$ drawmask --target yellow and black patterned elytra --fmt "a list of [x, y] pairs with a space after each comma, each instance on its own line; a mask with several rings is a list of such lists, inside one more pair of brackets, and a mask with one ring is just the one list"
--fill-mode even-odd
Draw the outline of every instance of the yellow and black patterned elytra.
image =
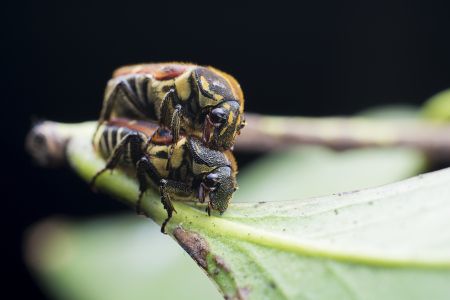
[[201, 137], [208, 147], [217, 150], [226, 150], [232, 147], [236, 137], [245, 124], [243, 113], [244, 107], [244, 100], [242, 91], [238, 82], [230, 75], [211, 67], [205, 67], [192, 64], [176, 63], [157, 63], [127, 66], [117, 69], [107, 86], [99, 122], [99, 126], [105, 121], [118, 117], [141, 120], [156, 121], [173, 132], [174, 142], [178, 142], [180, 131], [190, 136]]
[[[161, 229], [163, 233], [165, 226], [170, 219], [174, 210], [171, 200], [184, 201], [199, 201], [207, 204], [208, 215], [212, 209], [222, 213], [226, 210], [234, 192], [237, 188], [236, 179], [237, 167], [233, 156], [230, 151], [221, 152], [207, 148], [198, 138], [181, 136], [177, 143], [173, 144], [173, 139], [170, 130], [159, 128], [157, 124], [143, 121], [132, 121], [125, 119], [113, 119], [102, 124], [94, 137], [94, 148], [101, 156], [107, 160], [105, 168], [100, 171], [93, 178], [90, 184], [94, 185], [97, 177], [107, 170], [112, 170], [117, 167], [127, 167], [135, 169], [139, 185], [140, 193], [136, 208], [140, 211], [140, 200], [144, 192], [149, 188], [159, 189], [161, 196], [161, 201], [168, 214], [167, 218], [164, 222]], [[172, 147], [173, 151], [170, 160], [170, 169], [166, 168]]]

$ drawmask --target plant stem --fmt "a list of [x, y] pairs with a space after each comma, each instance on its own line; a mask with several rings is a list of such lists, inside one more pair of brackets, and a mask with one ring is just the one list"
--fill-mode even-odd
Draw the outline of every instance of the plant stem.
[[[296, 239], [254, 228], [238, 222], [233, 222], [224, 218], [216, 217], [214, 212], [210, 218], [200, 207], [180, 202], [173, 202], [178, 212], [173, 217], [167, 226], [167, 233], [173, 236], [179, 224], [190, 224], [185, 228], [203, 231], [213, 236], [218, 233], [224, 236], [238, 237], [242, 240], [257, 244], [304, 255], [333, 258], [339, 261], [348, 261], [370, 265], [387, 266], [393, 267], [412, 266], [419, 268], [449, 268], [449, 264], [438, 261], [423, 261], [400, 257], [390, 258], [367, 255], [342, 253], [338, 251], [330, 251], [310, 245], [304, 241], [299, 243]], [[69, 140], [66, 155], [69, 163], [76, 172], [87, 181], [104, 165], [104, 161], [95, 154], [90, 145], [90, 140], [94, 127], [91, 122], [74, 125], [48, 122], [38, 126], [45, 127], [33, 129], [36, 133], [44, 130], [46, 139], [50, 145], [54, 144], [53, 139], [62, 140]], [[134, 207], [138, 197], [138, 188], [135, 180], [123, 174], [119, 171], [115, 171], [113, 175], [107, 172], [98, 178], [96, 186], [100, 189], [123, 201], [128, 205]], [[166, 212], [159, 201], [159, 197], [155, 192], [150, 190], [143, 199], [142, 206], [143, 213], [157, 223], [161, 225], [166, 216]], [[420, 179], [414, 178], [396, 185], [411, 188], [409, 182]], [[244, 202], [232, 206], [229, 210], [234, 210], [247, 206]], [[289, 210], [289, 205], [296, 203], [287, 201], [280, 206], [285, 210]], [[259, 206], [276, 207], [281, 205], [276, 203], [266, 203]], [[374, 189], [372, 193], [376, 196], [381, 194]], [[374, 196], [365, 191], [369, 200]], [[441, 178], [446, 181], [446, 176]], [[286, 214], [280, 211], [280, 215]]]
[[[383, 120], [358, 117], [326, 117], [320, 118], [298, 117], [270, 116], [246, 113], [247, 125], [237, 140], [235, 150], [239, 152], [264, 152], [283, 149], [297, 145], [321, 145], [340, 150], [345, 149], [367, 147], [384, 147], [401, 146], [415, 148], [425, 152], [433, 161], [450, 161], [450, 123], [439, 123], [422, 120]], [[27, 147], [29, 151], [41, 165], [50, 166], [59, 166], [63, 160], [62, 151], [73, 126], [69, 124], [58, 124], [61, 135], [52, 139], [53, 144], [39, 145], [42, 136], [50, 134], [55, 123], [47, 121], [36, 125], [27, 138]], [[87, 127], [91, 122], [85, 122]]]
[[248, 125], [242, 130], [242, 135], [238, 138], [235, 151], [263, 152], [280, 149], [300, 144], [309, 144], [322, 145], [337, 149], [346, 149], [373, 146], [377, 147], [402, 146], [415, 148], [423, 151], [436, 161], [450, 161], [450, 125], [446, 123], [437, 123], [421, 120], [383, 120], [358, 117], [328, 117], [318, 118], [296, 117], [267, 116], [248, 113], [246, 117]]

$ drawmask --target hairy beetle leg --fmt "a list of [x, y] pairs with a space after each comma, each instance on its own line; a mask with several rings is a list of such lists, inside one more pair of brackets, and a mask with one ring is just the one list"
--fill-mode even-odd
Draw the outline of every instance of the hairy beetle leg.
[[177, 213], [175, 208], [174, 208], [171, 200], [169, 195], [176, 193], [184, 193], [188, 194], [191, 193], [191, 189], [186, 183], [170, 180], [162, 179], [160, 181], [160, 185], [161, 203], [163, 204], [164, 208], [167, 212], [167, 217], [162, 224], [161, 228], [161, 232], [166, 234], [165, 227], [172, 217], [173, 212]]
[[[136, 93], [130, 85], [126, 77], [123, 76], [118, 78], [110, 80], [108, 83], [108, 86], [113, 86], [111, 92], [107, 95], [105, 95], [97, 126], [95, 131], [93, 137], [95, 137], [100, 127], [105, 121], [110, 119], [114, 108], [116, 104], [119, 100], [124, 101], [129, 108], [133, 110], [137, 115], [142, 115], [142, 111], [145, 111], [142, 102]], [[123, 93], [124, 97], [119, 97], [119, 92]]]
[[161, 106], [161, 124], [170, 124], [169, 126], [172, 133], [172, 144], [170, 148], [168, 160], [166, 166], [166, 170], [169, 170], [171, 168], [170, 159], [174, 151], [174, 146], [179, 140], [182, 116], [183, 116], [182, 107], [179, 103], [178, 94], [177, 96], [176, 90], [172, 88], [168, 91], [163, 100]]
[[169, 170], [171, 167], [171, 158], [173, 154], [175, 145], [176, 145], [179, 140], [179, 136], [181, 123], [182, 113], [182, 109], [181, 105], [176, 105], [175, 110], [172, 116], [171, 123], [171, 129], [173, 138], [172, 143], [172, 144], [169, 151], [167, 164], [166, 166], [166, 170]]
[[212, 203], [208, 202], [208, 205], [205, 210], [207, 212], [208, 216], [211, 216], [211, 211], [212, 209], [211, 204]]
[[157, 172], [154, 167], [146, 156], [143, 156], [137, 161], [136, 166], [136, 174], [139, 184], [139, 194], [138, 199], [136, 203], [136, 213], [141, 215], [141, 210], [142, 198], [144, 194], [148, 187], [147, 174], [153, 181], [158, 182], [159, 180], [159, 176]]
[[179, 136], [181, 123], [182, 113], [182, 108], [179, 104], [175, 106], [175, 109], [172, 116], [171, 123], [171, 129], [173, 137], [173, 142], [174, 144], [178, 142], [179, 140]]
[[93, 177], [90, 182], [90, 186], [95, 190], [95, 183], [99, 176], [108, 170], [113, 171], [119, 163], [120, 159], [124, 152], [128, 144], [134, 140], [134, 143], [136, 143], [136, 138], [140, 139], [140, 137], [136, 134], [130, 134], [126, 136], [125, 136], [114, 149], [111, 155], [108, 159], [104, 168], [97, 172]]

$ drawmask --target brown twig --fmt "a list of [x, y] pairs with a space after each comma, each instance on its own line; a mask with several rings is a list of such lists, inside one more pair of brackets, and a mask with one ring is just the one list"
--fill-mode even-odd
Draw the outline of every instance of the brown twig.
[[[238, 152], [264, 152], [281, 149], [298, 145], [322, 145], [337, 149], [345, 149], [365, 147], [379, 147], [402, 146], [420, 149], [426, 153], [435, 161], [450, 161], [450, 124], [442, 123], [435, 123], [423, 120], [384, 120], [355, 117], [318, 118], [269, 116], [246, 113], [247, 125], [238, 138], [235, 149]], [[26, 145], [28, 150], [39, 164], [46, 166], [58, 166], [64, 162], [65, 154], [65, 145], [67, 141], [79, 126], [93, 127], [92, 123], [74, 124], [64, 124], [47, 121], [36, 125], [28, 135]]]
[[383, 120], [358, 117], [330, 117], [318, 118], [268, 116], [246, 113], [247, 124], [236, 144], [236, 151], [262, 152], [280, 149], [299, 144], [320, 145], [328, 146], [337, 149], [344, 149], [374, 146], [374, 147], [401, 146], [416, 148], [425, 151], [433, 160], [450, 160], [450, 124], [442, 123], [435, 123], [423, 120]]
[[52, 168], [61, 166], [65, 163], [66, 155], [65, 151], [67, 143], [70, 138], [70, 135], [64, 134], [58, 130], [57, 123], [49, 121], [43, 121], [35, 124], [28, 134], [25, 141], [25, 147], [28, 152], [33, 158], [38, 165]]

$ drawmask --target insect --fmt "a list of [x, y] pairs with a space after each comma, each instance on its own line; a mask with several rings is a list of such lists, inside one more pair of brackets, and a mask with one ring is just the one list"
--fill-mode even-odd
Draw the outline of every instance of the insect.
[[118, 166], [131, 168], [135, 170], [139, 185], [139, 197], [135, 209], [140, 213], [141, 197], [148, 188], [159, 189], [162, 203], [168, 214], [160, 230], [165, 233], [165, 227], [175, 210], [172, 204], [172, 200], [181, 201], [197, 201], [207, 204], [206, 210], [210, 216], [211, 210], [218, 210], [221, 214], [226, 210], [234, 192], [237, 188], [236, 178], [237, 166], [231, 151], [221, 152], [205, 147], [201, 141], [194, 137], [181, 136], [179, 140], [174, 146], [172, 158], [172, 168], [167, 171], [166, 166], [173, 137], [170, 130], [159, 128], [157, 124], [144, 121], [132, 121], [125, 119], [113, 119], [102, 124], [94, 138], [94, 149], [107, 160], [105, 167], [92, 178], [90, 185], [94, 186], [97, 178], [107, 170], [112, 170]]
[[113, 73], [113, 78], [107, 83], [102, 109], [99, 120], [99, 125], [113, 117], [119, 117], [131, 119], [157, 121], [164, 127], [172, 131], [174, 144], [179, 140], [180, 132], [184, 132], [186, 135], [200, 137], [209, 148], [222, 151], [232, 148], [236, 137], [245, 125], [245, 121], [243, 116], [244, 102], [243, 94], [239, 84], [232, 76], [214, 68], [182, 63], [155, 63], [126, 66], [118, 69]]

